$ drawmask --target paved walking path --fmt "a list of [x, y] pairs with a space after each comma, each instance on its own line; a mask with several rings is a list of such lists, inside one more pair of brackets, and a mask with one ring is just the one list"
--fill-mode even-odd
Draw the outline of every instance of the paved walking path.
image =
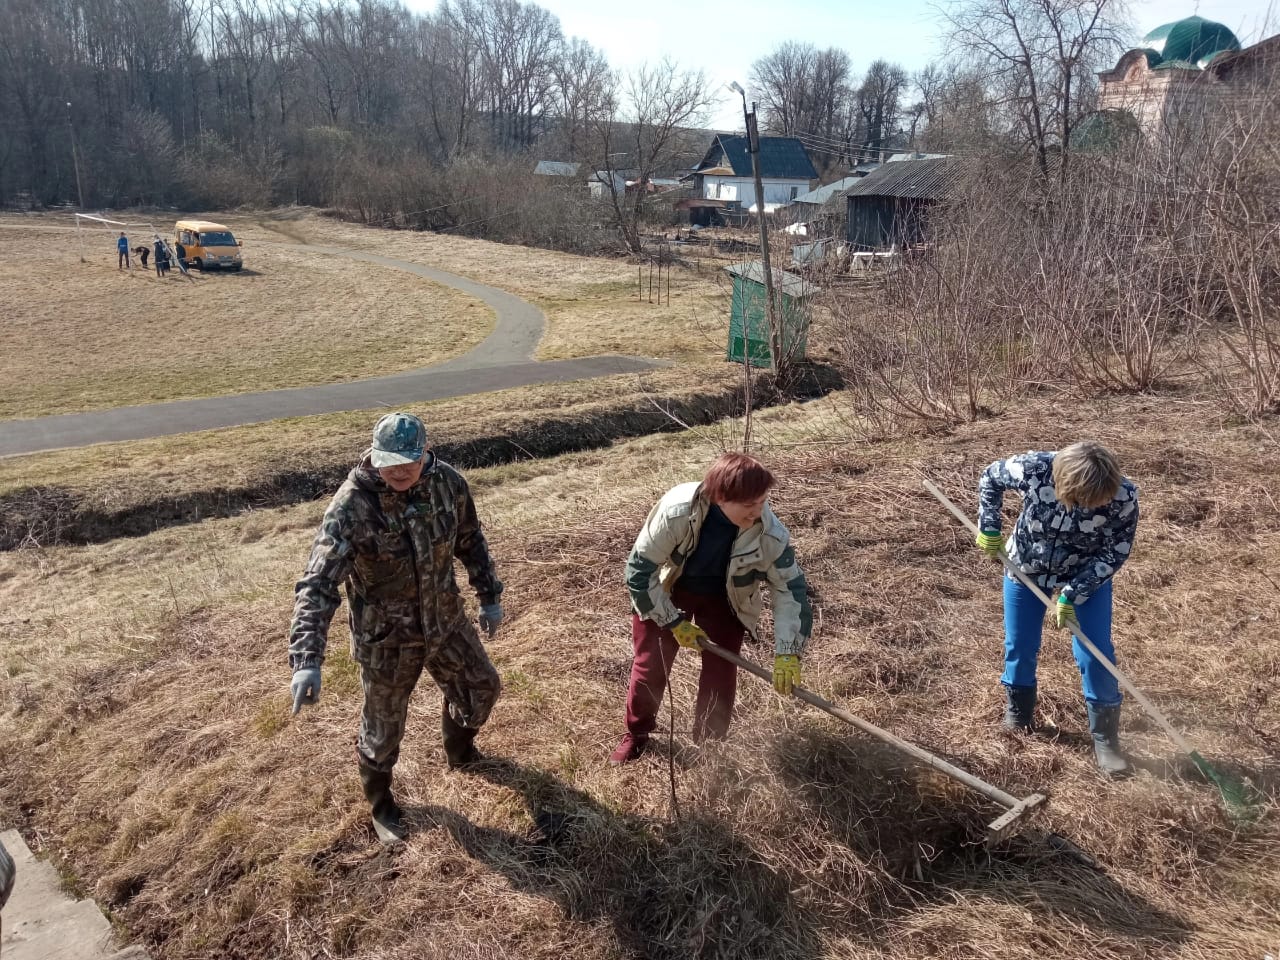
[[56, 870], [46, 861], [37, 859], [16, 831], [0, 832], [0, 840], [13, 857], [17, 870], [14, 890], [0, 920], [4, 934], [0, 942], [0, 956], [5, 960], [147, 960], [148, 955], [140, 946], [116, 950], [112, 927], [92, 900], [75, 900], [63, 891]]
[[143, 439], [297, 417], [360, 409], [383, 408], [544, 383], [563, 382], [639, 371], [659, 366], [661, 362], [637, 357], [607, 356], [540, 362], [531, 359], [545, 328], [545, 317], [537, 307], [505, 291], [426, 266], [344, 248], [280, 243], [281, 247], [326, 256], [338, 256], [401, 270], [456, 289], [482, 300], [496, 312], [495, 330], [468, 353], [421, 369], [360, 381], [133, 406], [32, 419], [0, 421], [0, 457], [102, 443]]

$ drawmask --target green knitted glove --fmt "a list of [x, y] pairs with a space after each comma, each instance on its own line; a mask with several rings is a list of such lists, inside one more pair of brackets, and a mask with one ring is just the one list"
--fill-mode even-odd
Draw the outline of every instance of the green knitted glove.
[[1079, 626], [1074, 606], [1071, 601], [1059, 594], [1055, 609], [1055, 626], [1060, 629], [1066, 628], [1074, 630]]
[[977, 535], [975, 542], [978, 547], [994, 559], [999, 559], [1004, 546], [1004, 540], [999, 530], [983, 531]]

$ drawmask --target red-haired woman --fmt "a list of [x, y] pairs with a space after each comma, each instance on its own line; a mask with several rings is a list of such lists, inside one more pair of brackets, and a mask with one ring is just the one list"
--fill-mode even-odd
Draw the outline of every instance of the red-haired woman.
[[[626, 706], [627, 733], [612, 754], [610, 763], [623, 764], [641, 756], [655, 727], [669, 671], [678, 645], [699, 651], [702, 639], [739, 653], [747, 632], [756, 637], [764, 583], [772, 594], [775, 635], [774, 686], [786, 695], [800, 679], [800, 658], [813, 626], [804, 575], [797, 565], [787, 531], [768, 506], [767, 496], [776, 479], [758, 460], [744, 453], [724, 453], [712, 464], [702, 481], [682, 484], [670, 490], [651, 511], [628, 559], [626, 577], [633, 605], [632, 636], [635, 651]], [[693, 727], [694, 740], [725, 737], [730, 724], [736, 688], [736, 667], [704, 650]]]

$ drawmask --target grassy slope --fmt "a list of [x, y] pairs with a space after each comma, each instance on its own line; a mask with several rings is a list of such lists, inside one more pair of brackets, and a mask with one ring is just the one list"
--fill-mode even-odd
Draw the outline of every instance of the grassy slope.
[[[677, 268], [672, 271], [669, 302], [649, 303], [648, 272], [629, 262], [572, 255], [445, 234], [379, 230], [307, 214], [291, 218], [263, 217], [253, 221], [263, 230], [274, 232], [283, 240], [347, 246], [432, 266], [508, 290], [541, 306], [549, 326], [536, 354], [539, 359], [556, 359], [614, 353], [691, 361], [723, 359], [727, 335], [728, 289], [723, 273], [713, 264], [696, 271]], [[638, 280], [645, 283], [642, 298], [638, 292]]]
[[[368, 442], [370, 428], [381, 410], [289, 419], [238, 428], [0, 459], [0, 544], [74, 542], [126, 532], [132, 535], [165, 526], [257, 507], [326, 496]], [[657, 429], [673, 410], [698, 419], [738, 409], [735, 374], [727, 364], [669, 367], [645, 373], [531, 387], [408, 406], [425, 419], [434, 445], [472, 465], [556, 453], [595, 444], [607, 446], [613, 438]], [[133, 517], [120, 527], [122, 514]]]
[[[491, 649], [507, 685], [482, 745], [508, 761], [484, 777], [444, 773], [437, 732], [438, 700], [428, 684], [417, 693], [398, 776], [418, 831], [399, 853], [379, 850], [365, 821], [349, 749], [359, 709], [357, 676], [335, 626], [321, 705], [296, 720], [287, 714], [283, 649], [292, 589], [323, 504], [307, 504], [91, 547], [0, 555], [0, 739], [8, 746], [0, 809], [64, 851], [71, 866], [160, 957], [813, 957], [1259, 957], [1280, 939], [1280, 829], [1276, 821], [1280, 659], [1272, 574], [1280, 549], [1280, 468], [1266, 432], [1217, 426], [1195, 409], [1136, 399], [1099, 408], [1078, 404], [970, 426], [945, 437], [871, 445], [818, 445], [841, 430], [826, 403], [760, 414], [756, 429], [787, 476], [775, 499], [813, 584], [819, 626], [805, 666], [810, 684], [872, 720], [943, 753], [1014, 792], [1048, 787], [1053, 799], [1044, 821], [1105, 861], [1100, 875], [1024, 839], [990, 859], [971, 843], [993, 811], [970, 794], [897, 761], [831, 721], [778, 700], [746, 677], [730, 743], [697, 751], [688, 747], [693, 665], [681, 656], [674, 685], [679, 820], [670, 821], [665, 761], [648, 760], [619, 771], [602, 762], [618, 734], [629, 650], [619, 566], [652, 499], [672, 482], [694, 476], [727, 434], [715, 430], [640, 439], [609, 450], [471, 472], [508, 592], [509, 623]], [[1118, 581], [1116, 631], [1125, 666], [1208, 755], [1237, 763], [1270, 791], [1271, 815], [1254, 828], [1233, 828], [1206, 786], [1182, 779], [1166, 763], [1169, 745], [1130, 707], [1125, 736], [1147, 772], [1126, 783], [1100, 784], [1083, 738], [1077, 674], [1060, 636], [1047, 637], [1041, 677], [1045, 715], [1066, 731], [1059, 744], [997, 736], [999, 640], [998, 576], [918, 485], [923, 470], [970, 506], [976, 473], [995, 454], [1060, 443], [1086, 433], [1115, 445], [1144, 494], [1139, 550]]]
[[7, 384], [0, 405], [0, 418], [40, 416], [138, 403], [358, 379], [418, 367], [460, 354], [479, 343], [493, 328], [492, 310], [468, 296], [403, 272], [332, 258], [312, 258], [261, 241], [262, 231], [245, 230], [247, 269], [240, 274], [192, 273], [190, 283], [175, 272], [165, 279], [139, 269], [130, 274], [116, 269], [112, 236], [99, 233], [86, 242], [87, 264], [79, 264], [74, 229], [54, 230], [59, 218], [20, 218], [0, 217], [0, 284], [5, 290], [6, 321], [0, 329], [0, 382]]

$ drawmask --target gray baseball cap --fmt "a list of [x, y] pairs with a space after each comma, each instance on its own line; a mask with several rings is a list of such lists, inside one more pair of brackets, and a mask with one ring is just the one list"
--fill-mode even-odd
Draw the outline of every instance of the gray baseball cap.
[[415, 416], [406, 413], [398, 412], [383, 416], [374, 427], [371, 457], [372, 465], [376, 468], [414, 463], [421, 460], [427, 441], [427, 432], [421, 420]]

